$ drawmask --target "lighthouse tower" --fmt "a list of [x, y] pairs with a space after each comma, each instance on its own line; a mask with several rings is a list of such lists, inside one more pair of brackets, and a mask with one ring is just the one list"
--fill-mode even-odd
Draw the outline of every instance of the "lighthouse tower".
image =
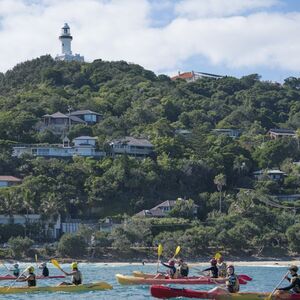
[[84, 61], [84, 57], [77, 54], [73, 55], [71, 49], [71, 42], [73, 38], [72, 36], [71, 36], [69, 24], [65, 23], [61, 30], [61, 36], [60, 34], [59, 39], [61, 42], [61, 46], [62, 52], [61, 54], [56, 56], [56, 60], [71, 61], [77, 61], [82, 62]]

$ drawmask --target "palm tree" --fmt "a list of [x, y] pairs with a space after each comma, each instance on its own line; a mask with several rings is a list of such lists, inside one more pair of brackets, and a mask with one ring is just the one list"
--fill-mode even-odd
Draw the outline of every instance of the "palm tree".
[[214, 183], [217, 187], [217, 191], [218, 190], [220, 194], [219, 199], [219, 208], [220, 214], [222, 211], [222, 192], [223, 186], [226, 186], [226, 177], [225, 175], [221, 173], [221, 174], [216, 175], [214, 179]]

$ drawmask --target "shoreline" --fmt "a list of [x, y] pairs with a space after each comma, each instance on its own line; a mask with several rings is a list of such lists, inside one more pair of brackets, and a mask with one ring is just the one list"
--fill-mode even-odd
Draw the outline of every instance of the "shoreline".
[[[259, 260], [255, 261], [239, 260], [235, 261], [229, 259], [225, 261], [229, 264], [233, 264], [236, 266], [251, 266], [255, 267], [255, 266], [259, 267], [263, 266], [278, 267], [287, 267], [292, 264], [300, 266], [300, 260]], [[141, 260], [141, 262], [130, 262], [126, 261], [122, 262], [118, 261], [99, 261], [101, 260], [95, 261], [70, 259], [56, 259], [62, 264], [68, 264], [74, 261], [83, 264], [99, 264], [104, 265], [123, 266], [156, 266], [158, 262], [150, 261], [144, 261], [144, 265]], [[197, 261], [190, 262], [187, 260], [189, 266], [194, 267], [201, 266], [205, 266], [209, 265], [209, 262]], [[31, 260], [24, 261], [19, 262], [25, 264], [31, 262]]]

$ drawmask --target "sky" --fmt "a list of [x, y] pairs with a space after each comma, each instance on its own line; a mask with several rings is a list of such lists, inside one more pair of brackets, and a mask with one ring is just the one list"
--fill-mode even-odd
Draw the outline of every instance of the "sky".
[[175, 75], [179, 72], [192, 71], [205, 72], [239, 77], [254, 73], [260, 74], [263, 80], [281, 81], [290, 76], [300, 77], [300, 0], [0, 0], [0, 72], [5, 72], [19, 63], [48, 53], [54, 57], [61, 52], [60, 42], [58, 38], [61, 28], [66, 21], [70, 25], [72, 37], [72, 53], [81, 53], [89, 63], [98, 58], [110, 61], [123, 60], [138, 64], [159, 74]]

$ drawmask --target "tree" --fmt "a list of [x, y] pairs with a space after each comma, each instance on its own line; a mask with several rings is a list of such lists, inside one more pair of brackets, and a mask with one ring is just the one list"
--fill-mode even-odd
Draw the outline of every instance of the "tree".
[[299, 253], [300, 251], [300, 225], [299, 223], [289, 227], [286, 232], [287, 237], [289, 245], [289, 247], [291, 250]]
[[218, 192], [219, 190], [219, 211], [222, 212], [222, 192], [223, 186], [226, 186], [226, 176], [223, 174], [217, 174], [219, 175], [215, 176], [214, 181], [214, 183], [217, 187]]
[[20, 236], [16, 237], [11, 237], [8, 241], [8, 245], [12, 252], [14, 257], [20, 258], [23, 255], [28, 254], [28, 252], [33, 244], [34, 243], [33, 240], [32, 240], [27, 237], [24, 238]]
[[61, 238], [58, 244], [58, 251], [60, 255], [67, 256], [72, 258], [83, 257], [87, 252], [87, 245], [83, 237], [78, 235], [72, 234], [64, 234]]
[[180, 199], [177, 199], [175, 205], [171, 211], [169, 213], [170, 216], [173, 217], [182, 218], [193, 219], [195, 216], [195, 207], [196, 207], [194, 202], [192, 199], [184, 200]]

